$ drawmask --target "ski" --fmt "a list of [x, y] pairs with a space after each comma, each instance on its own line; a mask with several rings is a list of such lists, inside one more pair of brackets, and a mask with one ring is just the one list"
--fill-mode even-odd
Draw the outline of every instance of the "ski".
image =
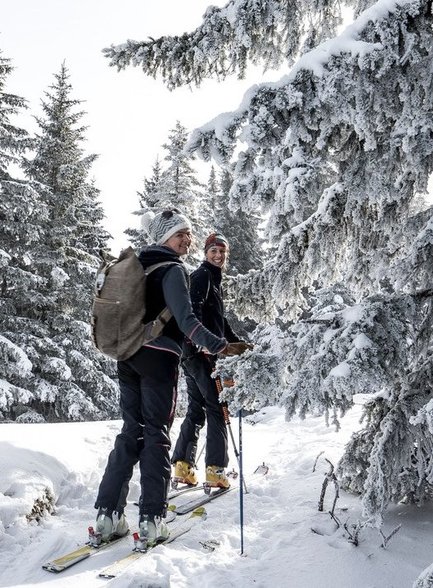
[[[177, 514], [175, 515], [184, 515], [189, 513], [195, 509], [208, 503], [234, 490], [238, 490], [239, 486], [232, 485], [228, 488], [219, 488], [214, 490], [207, 494], [192, 499], [177, 507], [171, 505], [171, 510]], [[267, 474], [270, 468], [264, 463], [257, 467], [253, 474], [254, 477]]]
[[[92, 543], [90, 540], [80, 547], [57, 558], [42, 565], [42, 568], [50, 572], [59, 573], [65, 570], [100, 551], [105, 549], [125, 538], [126, 536], [115, 537], [108, 541], [97, 544]], [[173, 522], [177, 515], [177, 514], [172, 506], [167, 512], [166, 521], [168, 524]], [[93, 533], [93, 529], [94, 528], [90, 527], [89, 532], [91, 528]]]
[[193, 492], [201, 489], [200, 485], [194, 486], [190, 486], [186, 485], [188, 486], [184, 486], [173, 489], [168, 493], [168, 499], [170, 500], [177, 497], [187, 493]]
[[[167, 499], [170, 500], [184, 494], [200, 490], [203, 488], [199, 485], [195, 486], [190, 486], [186, 485], [176, 489], [172, 489], [168, 494]], [[134, 506], [139, 506], [139, 502], [133, 502]]]
[[42, 565], [42, 568], [47, 571], [55, 573], [59, 573], [69, 568], [79, 562], [90, 557], [94, 554], [107, 548], [110, 547], [125, 538], [126, 536], [113, 538], [109, 541], [101, 543], [100, 545], [93, 545], [89, 542], [72, 551], [65, 554]]
[[208, 494], [204, 494], [197, 498], [192, 499], [179, 506], [173, 506], [172, 510], [178, 515], [184, 515], [189, 513], [197, 508], [202, 506], [214, 500], [219, 497], [228, 493], [238, 488], [237, 486], [231, 486], [228, 488], [219, 488], [212, 491]]
[[131, 564], [147, 554], [155, 547], [159, 545], [165, 545], [171, 543], [191, 530], [196, 523], [205, 519], [206, 517], [206, 512], [204, 508], [196, 508], [186, 520], [182, 520], [179, 524], [171, 528], [169, 537], [165, 540], [160, 542], [144, 551], [134, 549], [128, 554], [102, 570], [99, 574], [99, 577], [109, 579], [117, 577], [119, 575]]

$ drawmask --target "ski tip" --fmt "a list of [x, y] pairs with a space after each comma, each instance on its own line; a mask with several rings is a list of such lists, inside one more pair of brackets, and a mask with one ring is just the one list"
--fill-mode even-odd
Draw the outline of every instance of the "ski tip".
[[165, 520], [166, 523], [170, 523], [174, 521], [176, 518], [177, 516], [177, 512], [176, 514], [175, 510], [168, 510]]
[[194, 510], [191, 514], [191, 517], [198, 517], [205, 518], [207, 517], [207, 513], [205, 508], [202, 506], [195, 508]]

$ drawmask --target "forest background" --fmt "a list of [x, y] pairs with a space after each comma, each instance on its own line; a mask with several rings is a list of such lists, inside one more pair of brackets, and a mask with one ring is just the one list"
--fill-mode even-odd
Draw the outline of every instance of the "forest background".
[[[280, 1], [232, 0], [225, 7], [210, 7], [199, 24], [191, 23], [188, 34], [158, 38], [149, 29], [147, 40], [114, 45], [104, 53], [114, 67], [134, 73], [160, 77], [174, 95], [182, 87], [194, 88], [211, 77], [223, 84], [229, 75], [244, 76], [249, 62], [269, 70], [287, 67], [287, 74], [272, 82], [253, 85], [236, 107], [196, 130], [187, 142], [186, 129], [177, 121], [164, 138], [164, 161], [155, 158], [139, 192], [137, 202], [142, 208], [178, 203], [195, 222], [199, 241], [211, 225], [229, 234], [234, 254], [227, 286], [230, 304], [239, 317], [255, 321], [254, 350], [221, 365], [233, 375], [237, 386], [225, 394], [233, 411], [241, 407], [255, 410], [274, 403], [285, 407], [287, 417], [323, 414], [329, 424], [339, 428], [339, 418], [352, 406], [355, 393], [369, 394], [371, 398], [364, 406], [364, 428], [352, 436], [337, 470], [342, 486], [362, 495], [365, 515], [371, 524], [381, 526], [383, 513], [390, 501], [431, 499], [433, 485], [432, 442], [432, 265], [433, 221], [431, 204], [426, 196], [432, 168], [433, 141], [431, 4], [424, 1], [351, 2], [352, 24], [342, 29], [341, 4]], [[29, 134], [16, 122], [25, 102], [10, 90], [11, 56], [1, 55], [0, 67], [1, 154], [0, 263], [2, 278], [0, 297], [0, 401], [3, 418], [25, 422], [113, 418], [117, 390], [113, 364], [93, 350], [88, 333], [89, 300], [99, 249], [108, 243], [98, 184], [90, 173], [97, 159], [82, 146], [88, 131], [79, 97], [75, 96], [67, 61], [53, 68], [54, 82], [46, 88], [35, 131]], [[197, 154], [219, 166], [204, 183], [196, 177], [192, 158]], [[132, 230], [131, 235], [135, 246], [142, 237]], [[259, 239], [257, 227], [266, 220]]]

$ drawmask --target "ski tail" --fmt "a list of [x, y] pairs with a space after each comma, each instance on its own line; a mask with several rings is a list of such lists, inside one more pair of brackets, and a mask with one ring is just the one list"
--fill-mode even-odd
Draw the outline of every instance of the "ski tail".
[[59, 573], [67, 569], [85, 559], [92, 556], [96, 552], [103, 550], [117, 543], [126, 537], [124, 536], [120, 537], [114, 537], [109, 541], [96, 545], [92, 545], [88, 542], [74, 550], [63, 555], [42, 565], [42, 568], [47, 571], [55, 573]]
[[207, 515], [206, 511], [202, 506], [192, 511], [190, 516], [182, 521], [178, 524], [170, 528], [170, 534], [168, 538], [160, 542], [154, 546], [149, 547], [146, 551], [132, 550], [125, 556], [104, 569], [99, 573], [99, 577], [109, 579], [117, 577], [128, 567], [134, 562], [147, 554], [153, 549], [159, 545], [164, 545], [173, 542], [188, 532], [199, 522], [205, 519]]

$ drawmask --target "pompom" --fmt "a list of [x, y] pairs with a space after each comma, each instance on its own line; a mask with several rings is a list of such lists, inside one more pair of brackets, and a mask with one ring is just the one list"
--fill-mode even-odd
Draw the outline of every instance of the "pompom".
[[149, 210], [150, 211], [145, 212], [141, 217], [141, 225], [142, 229], [148, 233], [149, 233], [149, 227], [151, 222], [154, 218], [155, 217], [155, 213]]

